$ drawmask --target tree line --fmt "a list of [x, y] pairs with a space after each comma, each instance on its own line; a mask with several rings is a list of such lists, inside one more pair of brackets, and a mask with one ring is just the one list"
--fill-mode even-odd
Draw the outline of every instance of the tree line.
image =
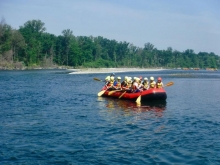
[[63, 66], [76, 68], [85, 67], [99, 68], [100, 67], [134, 67], [147, 68], [152, 67], [175, 68], [220, 68], [220, 57], [212, 52], [211, 53], [203, 52], [195, 53], [193, 49], [188, 49], [182, 52], [173, 49], [169, 47], [165, 50], [158, 50], [152, 43], [145, 43], [143, 49], [125, 41], [123, 42], [119, 42], [115, 40], [110, 40], [101, 36], [96, 37], [90, 36], [74, 36], [73, 32], [69, 29], [63, 30], [61, 35], [57, 36], [46, 32], [45, 24], [40, 20], [33, 20], [27, 21], [24, 25], [19, 27], [19, 29], [14, 29], [2, 19], [0, 23], [0, 69], [20, 69], [26, 67], [31, 68], [42, 67], [46, 68], [47, 67]]

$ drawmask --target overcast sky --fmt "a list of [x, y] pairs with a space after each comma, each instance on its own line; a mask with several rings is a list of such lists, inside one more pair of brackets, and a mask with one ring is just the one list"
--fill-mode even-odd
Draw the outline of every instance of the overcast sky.
[[220, 55], [220, 0], [0, 0], [0, 16], [6, 20], [6, 23], [17, 29], [26, 22], [33, 19], [40, 20], [45, 23], [46, 31], [56, 35], [61, 35], [63, 30], [70, 28], [75, 36], [102, 36], [109, 39], [114, 39], [118, 41], [125, 41], [131, 43], [139, 47], [144, 47], [145, 43], [150, 42], [159, 50], [167, 49], [167, 47], [172, 47], [173, 50], [184, 51], [187, 49], [193, 49], [196, 53], [201, 52], [213, 52], [218, 55]]

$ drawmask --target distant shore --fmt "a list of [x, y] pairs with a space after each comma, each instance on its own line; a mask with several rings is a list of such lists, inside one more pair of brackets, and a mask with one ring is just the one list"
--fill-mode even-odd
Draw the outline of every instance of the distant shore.
[[73, 71], [68, 74], [83, 74], [98, 73], [112, 73], [127, 72], [133, 72], [148, 71], [160, 71], [167, 70], [169, 69], [165, 69], [161, 68], [159, 69], [141, 68], [90, 68], [86, 69], [66, 69], [69, 71]]

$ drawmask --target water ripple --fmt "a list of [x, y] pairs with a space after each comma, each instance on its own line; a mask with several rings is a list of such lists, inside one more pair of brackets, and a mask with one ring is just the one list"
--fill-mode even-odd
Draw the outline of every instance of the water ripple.
[[[0, 72], [0, 133], [1, 131], [0, 140], [0, 164], [104, 164], [173, 164], [220, 164], [220, 140], [219, 99], [220, 95], [219, 90], [219, 72], [212, 75], [205, 73], [193, 72], [193, 77], [188, 77], [174, 76], [179, 71], [174, 71], [130, 73], [121, 73], [122, 77], [128, 74], [134, 76], [137, 74], [149, 77], [162, 75], [164, 82], [174, 81], [175, 85], [166, 89], [168, 97], [166, 102], [159, 102], [142, 103], [140, 106], [133, 102], [128, 101], [97, 97], [97, 93], [103, 84], [100, 82], [93, 81], [93, 77], [106, 77], [102, 74], [80, 75], [73, 75], [65, 74], [61, 71], [30, 71], [12, 72]], [[213, 88], [203, 88], [210, 86]]]

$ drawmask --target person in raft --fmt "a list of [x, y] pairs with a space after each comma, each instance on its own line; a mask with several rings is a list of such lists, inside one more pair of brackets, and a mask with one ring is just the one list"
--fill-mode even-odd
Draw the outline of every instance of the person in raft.
[[164, 86], [162, 80], [161, 76], [160, 78], [159, 76], [156, 84], [156, 88], [163, 88]]
[[150, 77], [149, 88], [156, 88], [156, 82], [154, 81], [154, 77]]
[[110, 90], [114, 90], [115, 89], [114, 84], [115, 81], [113, 76], [111, 76], [109, 82], [107, 84], [107, 89]]
[[125, 76], [123, 82], [122, 80], [121, 87], [124, 88], [122, 87], [127, 86], [128, 82], [127, 81], [128, 76]]
[[138, 87], [142, 92], [143, 90], [142, 78], [141, 76], [141, 80], [139, 77]]
[[115, 73], [113, 73], [109, 76], [112, 77], [116, 76], [115, 75]]
[[141, 87], [140, 78], [138, 78], [136, 77], [133, 84], [132, 88], [132, 92], [135, 93], [140, 92], [141, 91]]
[[127, 76], [125, 76], [124, 80], [121, 84], [122, 90], [129, 90], [129, 87], [131, 87], [131, 85], [129, 85], [130, 78]]
[[142, 85], [143, 81], [142, 76], [138, 77], [140, 78], [140, 82]]
[[143, 86], [143, 90], [148, 90], [149, 88], [149, 84], [148, 79], [149, 78], [145, 77], [143, 83], [142, 82]]
[[124, 90], [129, 93], [133, 92], [132, 91], [132, 78], [131, 77], [127, 77], [126, 82], [126, 84], [121, 88]]
[[[131, 77], [127, 77], [125, 86], [124, 86], [121, 88], [129, 93], [133, 92], [133, 83], [136, 81], [131, 79], [133, 78]], [[134, 77], [135, 79], [138, 77]]]
[[132, 83], [132, 87], [137, 77], [133, 77], [133, 80], [131, 77]]
[[114, 88], [117, 90], [121, 90], [121, 84], [120, 80], [121, 82], [121, 77], [117, 77], [117, 81], [114, 82]]
[[109, 81], [110, 83], [110, 76], [107, 76], [105, 79], [105, 85], [107, 88]]

